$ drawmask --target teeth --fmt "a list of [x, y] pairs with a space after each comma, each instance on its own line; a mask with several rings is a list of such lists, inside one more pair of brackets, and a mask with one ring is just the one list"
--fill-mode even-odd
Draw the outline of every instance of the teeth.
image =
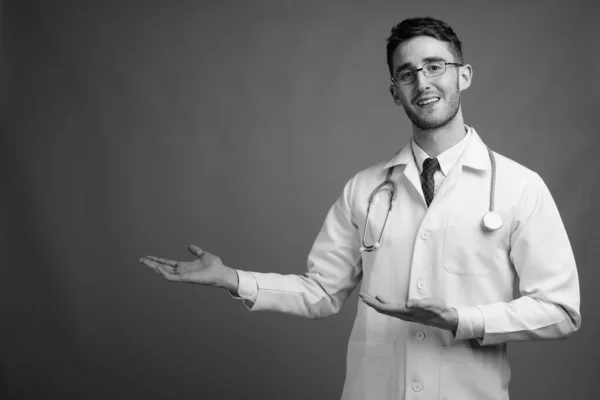
[[439, 98], [432, 98], [427, 100], [418, 102], [418, 105], [422, 106], [424, 105], [431, 104], [431, 103], [439, 101]]

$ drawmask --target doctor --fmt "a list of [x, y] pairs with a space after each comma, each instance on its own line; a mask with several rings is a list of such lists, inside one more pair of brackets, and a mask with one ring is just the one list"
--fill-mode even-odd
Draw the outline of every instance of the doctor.
[[[347, 184], [329, 212], [308, 257], [308, 271], [304, 275], [246, 272], [225, 267], [217, 257], [192, 245], [189, 249], [198, 259], [186, 263], [150, 256], [139, 260], [171, 281], [191, 282], [227, 288], [253, 311], [276, 311], [311, 318], [322, 318], [338, 312], [354, 288], [362, 281], [358, 309], [347, 351], [346, 378], [341, 399], [349, 400], [420, 399], [477, 400], [508, 399], [510, 372], [506, 354], [508, 341], [562, 339], [580, 328], [578, 274], [569, 240], [554, 201], [539, 175], [516, 162], [488, 150], [476, 130], [464, 124], [460, 96], [472, 83], [472, 67], [464, 62], [460, 42], [450, 26], [434, 18], [412, 18], [395, 25], [387, 42], [387, 57], [392, 83], [389, 90], [395, 104], [402, 107], [412, 122], [412, 140], [391, 158], [358, 173]], [[379, 190], [367, 217], [369, 197], [389, 174], [395, 191]], [[500, 226], [485, 227], [481, 219], [492, 205]], [[389, 196], [395, 197], [394, 207], [389, 211]]]

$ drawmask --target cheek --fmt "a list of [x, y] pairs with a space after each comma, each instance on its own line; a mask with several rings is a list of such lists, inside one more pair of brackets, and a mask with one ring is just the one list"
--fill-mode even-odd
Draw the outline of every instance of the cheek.
[[447, 80], [449, 81], [444, 82], [444, 84], [440, 86], [440, 89], [444, 94], [451, 95], [455, 93], [460, 91], [460, 82], [457, 76], [455, 79]]
[[406, 99], [405, 98], [401, 98], [400, 102], [401, 102], [402, 107], [406, 110], [412, 107], [412, 104]]
[[404, 107], [411, 106], [411, 100], [410, 102], [411, 97], [410, 94], [404, 91], [399, 91], [398, 93], [398, 97], [401, 103]]

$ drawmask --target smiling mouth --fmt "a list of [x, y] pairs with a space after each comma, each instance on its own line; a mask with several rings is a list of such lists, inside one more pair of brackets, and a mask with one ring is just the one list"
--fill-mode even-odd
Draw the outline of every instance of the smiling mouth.
[[438, 97], [432, 97], [434, 98], [430, 98], [418, 101], [416, 104], [421, 107], [425, 107], [436, 103], [441, 99]]

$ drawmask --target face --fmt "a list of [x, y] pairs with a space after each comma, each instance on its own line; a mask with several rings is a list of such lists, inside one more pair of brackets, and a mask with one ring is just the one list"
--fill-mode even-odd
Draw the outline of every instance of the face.
[[[417, 72], [415, 81], [406, 85], [397, 84], [390, 87], [395, 103], [402, 106], [412, 123], [421, 130], [430, 130], [444, 126], [454, 119], [460, 108], [460, 98], [461, 92], [470, 86], [471, 76], [471, 67], [467, 65], [462, 67], [447, 65], [446, 70], [442, 75], [427, 78], [423, 75], [423, 71]], [[395, 51], [393, 59], [393, 71], [395, 72], [406, 67], [416, 69], [420, 68], [431, 59], [442, 59], [447, 62], [458, 62], [451, 53], [447, 43], [428, 36], [418, 36], [400, 44]]]

